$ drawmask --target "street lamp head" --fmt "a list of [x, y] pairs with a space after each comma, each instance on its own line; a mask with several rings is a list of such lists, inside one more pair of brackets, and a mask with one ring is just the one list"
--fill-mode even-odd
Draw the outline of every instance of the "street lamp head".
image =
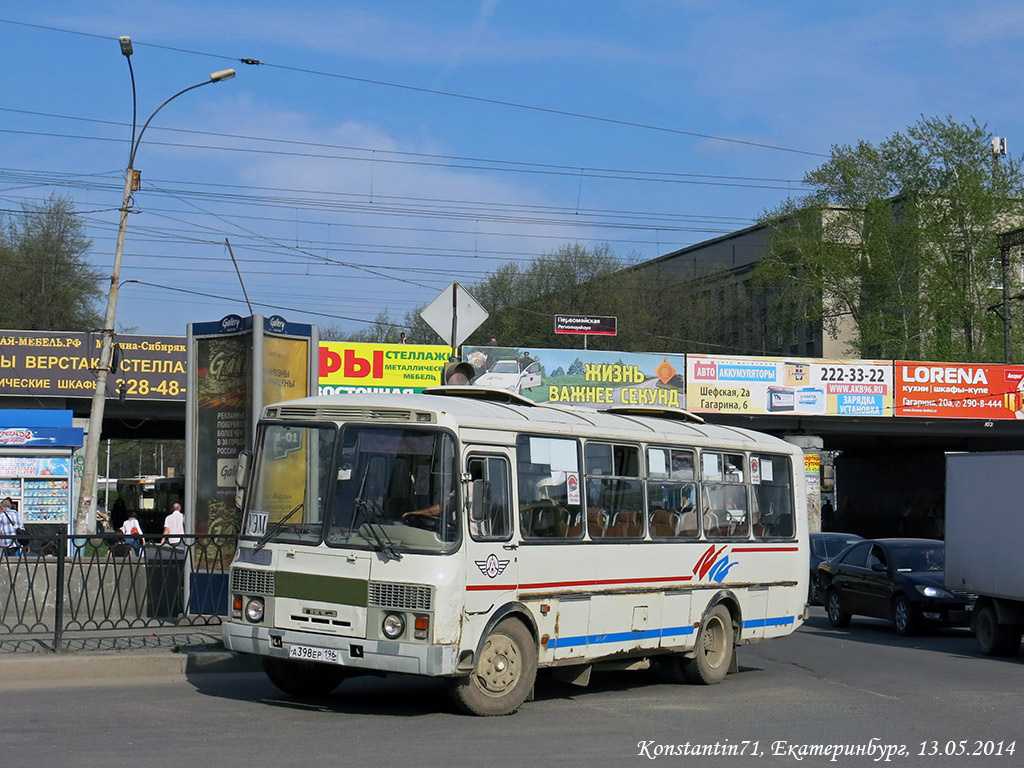
[[134, 53], [130, 36], [120, 36], [119, 40], [121, 51], [124, 56], [129, 57]]
[[228, 80], [234, 78], [236, 74], [235, 69], [227, 69], [212, 73], [209, 79], [213, 82], [218, 82]]

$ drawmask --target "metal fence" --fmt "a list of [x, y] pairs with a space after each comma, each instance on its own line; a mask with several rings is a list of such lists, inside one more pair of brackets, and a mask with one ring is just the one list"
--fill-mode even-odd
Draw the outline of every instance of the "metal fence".
[[52, 638], [53, 649], [62, 649], [65, 634], [93, 630], [130, 630], [161, 627], [218, 625], [227, 610], [229, 566], [237, 544], [236, 536], [210, 535], [183, 535], [176, 546], [161, 542], [161, 536], [133, 542], [119, 534], [83, 536], [55, 535], [26, 539], [17, 555], [0, 552], [0, 637], [32, 636]]

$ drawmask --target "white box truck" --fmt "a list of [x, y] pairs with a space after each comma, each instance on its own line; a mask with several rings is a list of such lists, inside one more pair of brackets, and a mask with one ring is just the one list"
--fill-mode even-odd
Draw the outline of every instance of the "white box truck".
[[946, 541], [945, 582], [948, 589], [976, 593], [978, 597], [971, 622], [980, 650], [985, 655], [1015, 655], [1019, 649], [1024, 628], [1024, 559], [1020, 553], [1024, 535], [1024, 452], [985, 452], [981, 453], [950, 453], [946, 455], [945, 537]]

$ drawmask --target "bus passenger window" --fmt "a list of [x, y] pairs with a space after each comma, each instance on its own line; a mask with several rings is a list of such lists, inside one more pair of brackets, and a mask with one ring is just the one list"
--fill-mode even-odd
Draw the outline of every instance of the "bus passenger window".
[[649, 447], [647, 451], [647, 499], [649, 507], [649, 525], [651, 536], [656, 539], [673, 538], [698, 538], [700, 531], [697, 513], [697, 486], [695, 482], [695, 452], [690, 449], [661, 448]]
[[792, 482], [792, 469], [789, 457], [780, 455], [752, 455], [752, 473], [754, 466], [754, 459], [757, 459], [758, 475], [752, 480], [751, 491], [751, 508], [754, 525], [754, 534], [759, 538], [792, 538], [795, 534], [793, 519], [794, 504]]
[[579, 449], [577, 440], [520, 435], [517, 439], [516, 452], [520, 531], [524, 539], [580, 539], [583, 535], [583, 514], [581, 480], [579, 468]]
[[585, 462], [589, 532], [591, 539], [616, 538], [640, 538], [644, 536], [646, 517], [644, 504], [643, 481], [640, 477], [640, 451], [636, 446], [589, 442], [585, 449]]

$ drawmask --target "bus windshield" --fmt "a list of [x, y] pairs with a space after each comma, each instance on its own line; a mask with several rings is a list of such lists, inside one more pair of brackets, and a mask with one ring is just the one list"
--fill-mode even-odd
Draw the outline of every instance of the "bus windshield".
[[342, 429], [342, 448], [332, 499], [327, 532], [327, 544], [399, 552], [407, 551], [440, 553], [453, 550], [458, 545], [460, 521], [458, 504], [455, 442], [450, 435], [442, 431], [399, 427], [348, 426]]
[[[330, 425], [288, 424], [267, 424], [264, 429], [243, 533], [264, 543], [273, 542], [319, 545], [326, 538], [327, 545], [381, 551], [398, 558], [402, 552], [442, 553], [455, 549], [459, 540], [459, 522], [455, 441], [443, 431], [400, 427], [348, 426], [339, 431]], [[334, 449], [340, 438], [340, 452]]]
[[274, 541], [296, 543], [317, 544], [322, 540], [325, 498], [333, 472], [334, 453], [337, 431], [333, 426], [270, 424], [263, 429], [255, 480], [248, 501], [248, 511], [244, 529], [244, 535], [258, 538], [261, 542]]

